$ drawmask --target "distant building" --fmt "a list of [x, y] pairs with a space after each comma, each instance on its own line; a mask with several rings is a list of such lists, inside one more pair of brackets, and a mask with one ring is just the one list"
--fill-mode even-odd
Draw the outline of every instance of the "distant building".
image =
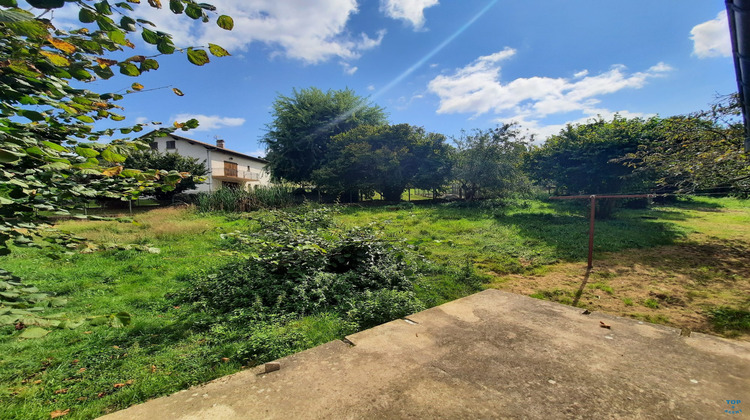
[[205, 163], [208, 170], [206, 183], [198, 184], [197, 189], [189, 192], [211, 192], [223, 187], [234, 188], [250, 189], [256, 186], [270, 186], [270, 176], [265, 169], [269, 161], [224, 148], [225, 140], [217, 140], [215, 145], [171, 134], [164, 137], [160, 137], [151, 143], [151, 149], [164, 153], [177, 153], [183, 156], [195, 158]]

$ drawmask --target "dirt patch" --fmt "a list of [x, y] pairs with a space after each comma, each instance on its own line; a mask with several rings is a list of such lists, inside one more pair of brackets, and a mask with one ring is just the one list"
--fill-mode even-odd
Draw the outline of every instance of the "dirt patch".
[[691, 241], [677, 245], [627, 251], [599, 255], [594, 263], [594, 269], [587, 271], [584, 263], [565, 263], [552, 266], [543, 274], [534, 276], [526, 275], [513, 275], [497, 276], [489, 287], [578, 306], [596, 311], [689, 329], [693, 331], [734, 337], [750, 341], [750, 333], [738, 331], [721, 331], [710, 322], [711, 311], [718, 307], [729, 307], [742, 310], [750, 310], [750, 244], [740, 241], [694, 236]]

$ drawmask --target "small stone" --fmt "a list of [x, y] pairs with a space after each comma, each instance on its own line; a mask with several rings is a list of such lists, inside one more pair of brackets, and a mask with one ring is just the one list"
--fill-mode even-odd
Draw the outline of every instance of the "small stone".
[[690, 382], [694, 384], [696, 384], [700, 382], [694, 379], [690, 379]]
[[280, 370], [280, 366], [281, 367], [279, 362], [269, 362], [264, 365], [265, 371], [265, 373], [268, 373]]
[[556, 381], [550, 379], [549, 381], [548, 379], [548, 383], [552, 384], [556, 384]]

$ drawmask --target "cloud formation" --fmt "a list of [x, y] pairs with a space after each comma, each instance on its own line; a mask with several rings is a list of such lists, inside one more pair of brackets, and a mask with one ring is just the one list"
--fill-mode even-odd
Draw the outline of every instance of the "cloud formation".
[[699, 58], [720, 57], [729, 57], [732, 55], [731, 44], [726, 11], [719, 12], [716, 18], [694, 26], [691, 31], [691, 38], [694, 43], [693, 54]]
[[317, 64], [331, 59], [352, 60], [357, 58], [365, 51], [379, 46], [386, 32], [380, 31], [372, 36], [365, 33], [353, 34], [348, 32], [347, 27], [350, 17], [358, 12], [357, 0], [243, 0], [215, 0], [211, 2], [217, 7], [217, 13], [231, 15], [235, 23], [233, 31], [227, 31], [218, 27], [213, 20], [205, 24], [170, 12], [167, 7], [160, 10], [142, 6], [136, 9], [140, 17], [155, 23], [159, 30], [172, 34], [177, 47], [206, 45], [210, 42], [220, 45], [233, 53], [245, 51], [256, 42], [270, 47], [272, 56], [281, 56], [302, 61], [309, 64]]
[[424, 9], [440, 4], [438, 0], [381, 0], [380, 10], [390, 18], [404, 20], [410, 23], [417, 30], [422, 28], [425, 22]]
[[217, 130], [226, 127], [236, 127], [241, 126], [245, 123], [245, 119], [243, 118], [223, 117], [215, 115], [209, 116], [201, 114], [178, 114], [171, 119], [176, 122], [184, 122], [190, 119], [194, 118], [198, 120], [200, 124], [199, 127], [191, 131], [204, 131]]
[[[507, 121], [512, 120], [524, 123], [529, 129], [542, 129], [539, 120], [551, 115], [579, 112], [585, 116], [580, 121], [599, 115], [610, 116], [615, 113], [600, 106], [600, 96], [617, 92], [624, 89], [638, 89], [644, 86], [649, 79], [662, 76], [673, 69], [665, 63], [659, 63], [642, 72], [628, 73], [626, 66], [614, 65], [607, 71], [597, 75], [591, 75], [587, 69], [579, 71], [569, 78], [534, 77], [520, 78], [504, 83], [501, 79], [501, 62], [516, 55], [516, 50], [506, 47], [505, 49], [490, 55], [480, 57], [465, 67], [458, 69], [451, 75], [439, 75], [429, 82], [428, 90], [439, 97], [440, 101], [437, 113], [441, 114], [460, 113], [468, 113], [477, 116], [490, 112]], [[542, 131], [559, 131], [564, 124]], [[639, 115], [620, 110], [621, 115]]]

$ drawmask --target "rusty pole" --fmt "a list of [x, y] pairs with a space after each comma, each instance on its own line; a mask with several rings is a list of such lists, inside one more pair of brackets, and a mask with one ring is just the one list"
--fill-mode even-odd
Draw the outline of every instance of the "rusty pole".
[[655, 194], [628, 194], [624, 195], [598, 195], [557, 196], [550, 197], [550, 199], [562, 200], [567, 199], [582, 199], [589, 198], [591, 207], [590, 212], [589, 248], [588, 246], [588, 269], [593, 268], [593, 254], [594, 238], [595, 220], [596, 198], [603, 198], [617, 199], [628, 198], [652, 198], [658, 196]]
[[590, 214], [590, 225], [589, 236], [588, 259], [588, 269], [593, 268], [593, 253], [594, 239], [595, 219], [596, 199], [596, 195], [590, 195], [590, 207], [591, 205]]

